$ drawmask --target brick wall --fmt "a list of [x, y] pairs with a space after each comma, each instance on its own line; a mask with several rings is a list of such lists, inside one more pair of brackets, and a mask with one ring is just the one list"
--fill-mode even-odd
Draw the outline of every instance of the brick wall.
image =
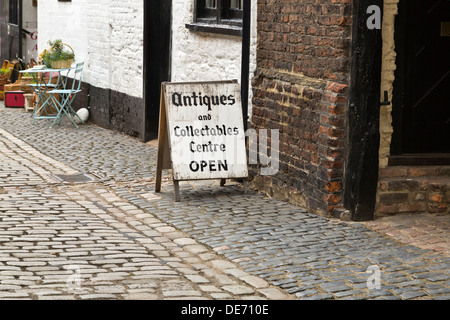
[[280, 171], [274, 176], [260, 177], [258, 166], [252, 166], [253, 186], [273, 196], [302, 205], [321, 213], [331, 213], [333, 209], [342, 207], [342, 196], [345, 154], [347, 101], [350, 69], [351, 35], [351, 18], [352, 6], [350, 0], [285, 0], [281, 1], [267, 0], [259, 0], [258, 5], [258, 36], [257, 70], [253, 85], [254, 92], [253, 105], [253, 128], [258, 129], [280, 129]]

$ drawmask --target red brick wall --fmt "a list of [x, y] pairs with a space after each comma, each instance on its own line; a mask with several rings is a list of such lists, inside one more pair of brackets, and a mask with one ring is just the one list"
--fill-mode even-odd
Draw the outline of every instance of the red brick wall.
[[268, 193], [273, 196], [306, 206], [319, 212], [328, 213], [342, 205], [342, 196], [345, 153], [346, 121], [348, 90], [350, 71], [351, 29], [351, 0], [259, 0], [258, 5], [258, 38], [257, 71], [253, 86], [254, 93], [252, 126], [256, 129], [280, 129], [280, 171], [275, 176], [261, 177], [257, 166], [252, 166], [253, 186]]

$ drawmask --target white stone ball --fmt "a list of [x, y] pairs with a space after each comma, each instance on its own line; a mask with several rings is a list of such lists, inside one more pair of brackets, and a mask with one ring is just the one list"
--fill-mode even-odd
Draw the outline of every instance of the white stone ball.
[[75, 115], [74, 120], [77, 124], [81, 124], [80, 118], [85, 124], [89, 118], [89, 110], [85, 108], [81, 108], [77, 113], [78, 117], [76, 117]]

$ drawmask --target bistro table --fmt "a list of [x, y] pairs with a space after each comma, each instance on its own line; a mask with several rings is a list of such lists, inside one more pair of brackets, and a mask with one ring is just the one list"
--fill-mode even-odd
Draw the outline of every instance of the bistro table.
[[56, 89], [66, 89], [67, 84], [70, 72], [76, 68], [69, 67], [71, 68], [57, 69], [47, 68], [44, 66], [36, 66], [26, 70], [19, 71], [23, 74], [30, 74], [34, 80], [34, 84], [29, 84], [37, 96], [36, 106], [34, 107], [33, 114], [33, 125], [35, 120], [44, 119], [53, 119], [52, 128], [58, 121], [60, 122], [64, 113], [60, 112], [59, 107], [53, 100], [49, 92]]

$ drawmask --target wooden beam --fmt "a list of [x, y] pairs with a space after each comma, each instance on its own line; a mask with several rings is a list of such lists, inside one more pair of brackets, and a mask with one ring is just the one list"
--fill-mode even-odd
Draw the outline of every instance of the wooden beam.
[[370, 6], [375, 5], [381, 9], [381, 17], [383, 10], [383, 0], [355, 0], [353, 7], [352, 60], [351, 73], [350, 96], [348, 115], [348, 127], [347, 160], [344, 197], [344, 206], [351, 212], [352, 220], [357, 221], [373, 220], [374, 216], [378, 180], [379, 160], [380, 132], [379, 123], [380, 119], [381, 85], [382, 41], [381, 29], [368, 29], [367, 21], [371, 14], [367, 12]]
[[171, 17], [171, 1], [160, 0], [156, 1], [144, 1], [144, 77], [144, 100], [142, 126], [143, 124], [143, 141], [146, 142], [152, 139], [157, 138], [158, 134], [161, 83], [170, 80], [170, 65]]
[[249, 91], [250, 71], [250, 53], [251, 31], [251, 0], [243, 0], [243, 16], [242, 39], [242, 58], [241, 81], [241, 91], [242, 103], [244, 126], [244, 130], [247, 130], [248, 128]]

